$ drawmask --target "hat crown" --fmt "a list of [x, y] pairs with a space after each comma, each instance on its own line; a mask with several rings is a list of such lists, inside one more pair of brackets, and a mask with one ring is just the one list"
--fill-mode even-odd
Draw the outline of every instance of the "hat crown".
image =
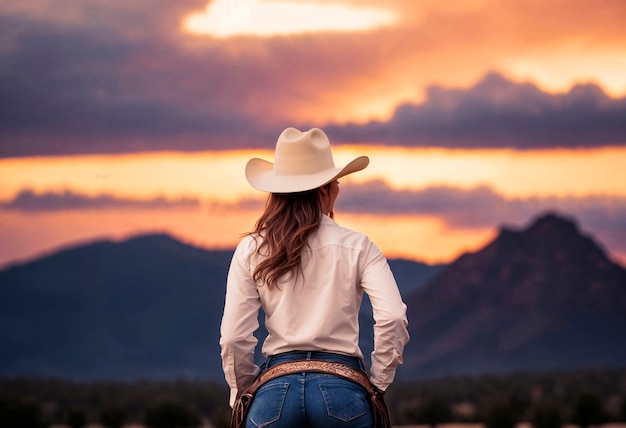
[[277, 141], [273, 169], [275, 174], [284, 176], [305, 175], [313, 174], [335, 168], [329, 139], [321, 129], [315, 128], [302, 132], [294, 128], [287, 128], [282, 132]]
[[250, 159], [246, 165], [245, 172], [248, 182], [257, 190], [275, 193], [292, 193], [312, 190], [339, 178], [363, 169], [369, 164], [368, 156], [360, 156], [340, 168], [336, 168], [334, 163], [329, 139], [323, 131], [317, 128], [304, 132], [294, 128], [287, 128], [282, 132], [277, 141], [274, 156], [274, 163], [258, 158]]

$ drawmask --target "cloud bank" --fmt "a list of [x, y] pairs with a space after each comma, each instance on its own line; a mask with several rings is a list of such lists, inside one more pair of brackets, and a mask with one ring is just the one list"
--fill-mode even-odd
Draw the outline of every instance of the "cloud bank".
[[385, 122], [373, 121], [365, 125], [340, 125], [328, 127], [328, 131], [344, 141], [382, 143], [391, 145], [458, 148], [503, 148], [527, 149], [548, 148], [572, 148], [626, 145], [626, 98], [613, 99], [607, 96], [599, 86], [591, 84], [580, 84], [563, 94], [549, 94], [529, 83], [520, 84], [515, 83], [496, 73], [491, 73], [470, 89], [451, 89], [434, 86], [428, 89], [426, 100], [420, 104], [407, 103], [398, 107], [390, 120]]
[[563, 197], [506, 198], [489, 187], [484, 186], [467, 189], [462, 189], [451, 187], [433, 187], [417, 190], [397, 190], [390, 187], [382, 180], [361, 184], [350, 184], [342, 185], [341, 197], [336, 201], [338, 211], [392, 215], [413, 215], [438, 216], [451, 226], [464, 228], [489, 227], [509, 222], [521, 223], [543, 211], [559, 211], [573, 215], [595, 230], [614, 230], [626, 234], [626, 198], [605, 196]]
[[499, 226], [520, 226], [544, 212], [558, 212], [575, 218], [581, 226], [582, 230], [595, 236], [608, 248], [621, 253], [626, 253], [626, 198], [606, 196], [564, 197], [506, 198], [489, 187], [478, 187], [470, 189], [461, 189], [449, 187], [431, 187], [419, 190], [394, 190], [382, 181], [377, 181], [358, 185], [348, 184], [342, 187], [341, 195], [337, 202], [337, 212], [385, 214], [390, 215], [413, 215], [438, 217], [449, 226], [455, 228], [493, 228]]
[[[559, 9], [559, 25], [548, 25], [546, 15], [521, 1], [495, 7], [487, 2], [484, 9], [456, 9], [431, 2], [417, 7], [415, 2], [384, 3], [401, 11], [406, 20], [394, 27], [352, 34], [324, 33], [294, 37], [219, 39], [189, 35], [181, 28], [184, 16], [205, 9], [206, 1], [96, 1], [88, 2], [24, 0], [0, 5], [0, 157], [89, 153], [123, 153], [160, 150], [192, 151], [243, 148], [272, 148], [279, 133], [285, 126], [324, 127], [336, 142], [460, 148], [509, 148], [594, 147], [626, 144], [626, 97], [609, 97], [598, 84], [580, 84], [560, 93], [543, 91], [531, 83], [518, 83], [507, 75], [487, 72], [502, 69], [512, 52], [542, 52], [575, 37], [592, 45], [611, 39], [617, 53], [625, 45], [619, 13], [624, 3], [610, 1], [603, 6], [607, 14], [582, 4]], [[349, 121], [365, 105], [386, 105], [394, 112], [388, 120]], [[517, 37], [497, 26], [524, 25], [541, 20], [543, 32], [530, 28], [517, 28], [524, 37]], [[414, 102], [410, 98], [424, 88], [425, 96]], [[453, 23], [458, 32], [443, 31]], [[542, 47], [546, 40], [552, 40], [555, 46]]]
[[[416, 190], [394, 189], [381, 180], [360, 184], [349, 183], [342, 185], [341, 193], [336, 204], [336, 212], [340, 223], [341, 213], [389, 216], [400, 216], [435, 217], [440, 219], [449, 227], [455, 229], [492, 229], [501, 226], [518, 227], [525, 224], [531, 219], [545, 212], [556, 212], [575, 218], [584, 232], [591, 234], [607, 247], [626, 255], [626, 197], [607, 196], [507, 198], [487, 186], [464, 189], [449, 187], [430, 187]], [[216, 200], [202, 201], [192, 198], [170, 199], [159, 197], [143, 200], [117, 197], [110, 195], [89, 196], [71, 191], [39, 193], [24, 189], [12, 199], [0, 204], [0, 209], [25, 214], [88, 210], [158, 210], [180, 209], [193, 210], [203, 207], [213, 210], [236, 212], [262, 211], [265, 197], [245, 199], [232, 203]]]
[[[336, 204], [336, 211], [355, 214], [437, 216], [454, 228], [488, 228], [503, 224], [524, 222], [541, 212], [548, 211], [560, 211], [574, 216], [595, 230], [615, 231], [626, 234], [626, 197], [608, 196], [507, 198], [486, 185], [467, 189], [444, 186], [429, 187], [417, 190], [393, 188], [383, 181], [378, 180], [359, 184], [351, 183], [341, 184], [341, 192]], [[262, 210], [265, 202], [265, 196], [242, 199], [232, 204], [217, 200], [202, 201], [195, 198], [181, 198], [171, 199], [160, 197], [145, 199], [124, 198], [106, 194], [91, 196], [71, 191], [37, 193], [26, 188], [11, 199], [0, 204], [2, 209], [24, 212], [36, 212], [97, 209], [146, 209], [197, 208], [205, 204], [212, 209], [245, 210]]]
[[0, 204], [3, 209], [27, 213], [32, 212], [44, 212], [70, 210], [95, 210], [134, 209], [161, 210], [166, 209], [177, 209], [181, 208], [188, 209], [198, 208], [201, 204], [198, 200], [191, 198], [170, 199], [159, 197], [143, 200], [128, 198], [122, 198], [106, 194], [95, 196], [84, 195], [67, 190], [62, 192], [48, 192], [38, 194], [30, 190], [23, 190], [12, 199]]

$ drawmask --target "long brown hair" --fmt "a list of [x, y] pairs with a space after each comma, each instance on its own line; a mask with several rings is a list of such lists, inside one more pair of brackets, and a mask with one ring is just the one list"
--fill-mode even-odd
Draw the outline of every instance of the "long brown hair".
[[308, 247], [308, 239], [319, 227], [321, 221], [322, 209], [319, 194], [320, 188], [303, 192], [284, 194], [271, 193], [267, 199], [264, 212], [256, 222], [254, 230], [246, 235], [259, 235], [263, 241], [257, 247], [256, 252], [265, 258], [256, 267], [253, 273], [253, 279], [259, 284], [266, 285], [271, 289], [277, 286], [278, 280], [284, 275], [289, 274], [289, 280], [302, 273], [302, 254]]

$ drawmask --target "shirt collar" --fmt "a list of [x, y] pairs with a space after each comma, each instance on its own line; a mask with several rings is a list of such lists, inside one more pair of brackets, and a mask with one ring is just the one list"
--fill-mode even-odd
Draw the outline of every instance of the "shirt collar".
[[320, 224], [331, 225], [336, 225], [337, 223], [332, 219], [328, 216], [324, 214], [321, 215], [321, 220]]

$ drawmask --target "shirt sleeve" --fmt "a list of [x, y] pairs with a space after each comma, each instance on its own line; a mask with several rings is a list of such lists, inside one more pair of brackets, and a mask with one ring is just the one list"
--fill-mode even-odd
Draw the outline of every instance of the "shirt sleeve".
[[222, 364], [226, 380], [230, 388], [230, 405], [233, 406], [238, 391], [243, 390], [253, 382], [259, 369], [254, 363], [254, 351], [258, 340], [252, 335], [258, 327], [258, 313], [260, 306], [260, 300], [256, 285], [252, 279], [246, 254], [246, 246], [243, 240], [235, 250], [228, 273], [225, 302], [220, 332], [221, 336], [220, 340]]
[[407, 308], [401, 297], [394, 277], [386, 259], [375, 245], [371, 242], [365, 258], [365, 262], [361, 279], [361, 285], [369, 297], [372, 305], [374, 321], [374, 349], [371, 355], [371, 366], [370, 371], [371, 381], [375, 386], [384, 391], [393, 381], [397, 366], [401, 364], [404, 347], [409, 342], [409, 334], [407, 329], [408, 321], [406, 315]]

